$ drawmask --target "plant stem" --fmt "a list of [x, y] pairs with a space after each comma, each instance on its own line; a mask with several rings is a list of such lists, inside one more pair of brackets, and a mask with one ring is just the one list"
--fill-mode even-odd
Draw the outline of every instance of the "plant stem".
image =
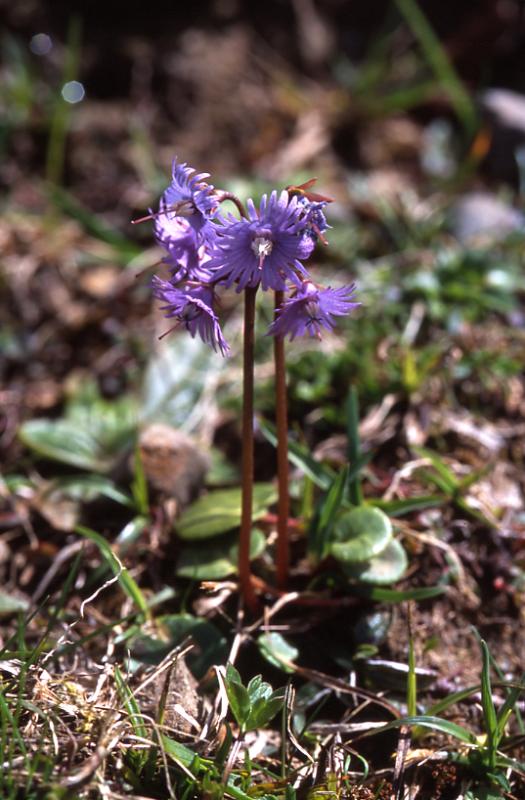
[[[276, 575], [278, 587], [282, 589], [286, 587], [289, 568], [289, 542], [288, 531], [289, 509], [288, 456], [288, 431], [285, 350], [284, 337], [274, 336], [274, 351], [276, 402], [277, 454], [278, 494], [277, 545], [277, 558]], [[282, 304], [284, 296], [283, 291], [275, 291], [275, 313]]]
[[242, 448], [242, 506], [238, 569], [241, 595], [250, 610], [255, 611], [257, 607], [257, 600], [253, 586], [250, 568], [250, 549], [252, 518], [252, 505], [254, 470], [254, 444], [253, 427], [254, 405], [253, 399], [254, 389], [254, 333], [256, 288], [247, 288], [244, 293], [245, 297], [243, 366]]

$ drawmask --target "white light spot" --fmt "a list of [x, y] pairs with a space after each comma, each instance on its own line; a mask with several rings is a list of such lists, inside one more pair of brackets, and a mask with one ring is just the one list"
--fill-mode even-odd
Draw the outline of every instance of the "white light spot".
[[53, 46], [52, 40], [50, 36], [44, 33], [38, 33], [33, 36], [30, 41], [29, 46], [30, 50], [35, 54], [40, 56], [48, 54], [51, 50]]
[[256, 236], [251, 245], [252, 250], [259, 261], [259, 267], [261, 269], [265, 258], [271, 254], [273, 247], [273, 242], [269, 239], [263, 236]]
[[67, 102], [73, 104], [80, 102], [85, 98], [85, 90], [83, 84], [78, 81], [70, 81], [65, 83], [61, 92], [63, 99]]

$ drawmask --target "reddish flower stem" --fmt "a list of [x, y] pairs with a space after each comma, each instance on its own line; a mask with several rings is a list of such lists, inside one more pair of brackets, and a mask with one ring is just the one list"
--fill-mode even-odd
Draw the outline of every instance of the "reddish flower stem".
[[257, 288], [247, 288], [244, 293], [245, 299], [243, 366], [242, 446], [242, 506], [238, 569], [241, 594], [248, 608], [252, 611], [256, 611], [258, 603], [253, 584], [250, 567], [250, 550], [252, 519], [252, 505], [254, 470], [254, 439], [253, 430], [254, 408], [254, 339], [255, 303]]
[[[289, 538], [288, 533], [289, 511], [288, 454], [288, 432], [286, 372], [284, 337], [274, 336], [274, 348], [276, 407], [278, 496], [277, 533], [277, 554], [276, 575], [277, 585], [281, 590], [286, 587], [289, 569]], [[275, 313], [280, 308], [284, 299], [284, 293], [280, 291], [275, 291]]]
[[234, 204], [242, 217], [249, 219], [244, 205], [237, 196], [230, 192], [222, 191], [218, 197], [218, 202], [222, 203], [229, 200]]

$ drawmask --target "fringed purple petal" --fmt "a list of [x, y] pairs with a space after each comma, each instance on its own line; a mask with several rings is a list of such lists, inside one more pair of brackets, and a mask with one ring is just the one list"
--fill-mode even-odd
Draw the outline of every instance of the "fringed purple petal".
[[310, 281], [305, 279], [292, 297], [286, 300], [277, 313], [277, 317], [268, 329], [268, 334], [280, 337], [290, 336], [290, 340], [306, 334], [319, 338], [323, 328], [331, 331], [336, 323], [332, 317], [346, 315], [361, 303], [352, 301], [354, 296], [355, 285], [345, 286], [338, 289], [326, 288], [320, 288]]

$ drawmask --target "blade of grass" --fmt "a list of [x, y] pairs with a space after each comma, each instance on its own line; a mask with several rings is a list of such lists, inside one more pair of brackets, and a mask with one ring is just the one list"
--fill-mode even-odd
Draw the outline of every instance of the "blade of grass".
[[511, 714], [515, 712], [521, 732], [523, 733], [523, 722], [517, 702], [521, 693], [525, 691], [525, 672], [520, 679], [521, 686], [516, 686], [509, 690], [504, 703], [499, 710], [497, 716], [497, 735], [498, 743], [503, 737], [505, 732], [505, 728]]
[[425, 458], [429, 460], [441, 479], [441, 483], [440, 488], [443, 488], [448, 494], [453, 495], [456, 493], [460, 485], [454, 474], [443, 461], [438, 454], [424, 447], [414, 446], [413, 449], [420, 457]]
[[525, 691], [525, 672], [517, 684], [508, 685], [504, 678], [504, 674], [496, 661], [488, 649], [486, 644], [475, 627], [471, 628], [478, 641], [483, 653], [485, 648], [489, 661], [489, 667], [493, 668], [499, 679], [497, 684], [504, 687], [506, 695], [505, 701], [497, 713], [496, 750], [504, 734], [504, 730], [511, 713], [515, 713], [519, 728], [521, 733], [523, 733], [523, 719], [517, 703], [520, 694]]
[[379, 499], [371, 499], [368, 501], [370, 505], [378, 508], [384, 511], [388, 516], [395, 517], [415, 511], [425, 510], [425, 509], [443, 505], [447, 502], [449, 498], [436, 494], [430, 495], [423, 495], [405, 499], [387, 501]]
[[147, 619], [151, 618], [151, 613], [146, 600], [138, 585], [132, 577], [126, 567], [122, 565], [113, 552], [110, 545], [101, 535], [89, 528], [82, 526], [76, 526], [75, 531], [97, 545], [101, 554], [117, 578], [123, 590], [133, 601], [139, 610], [144, 614]]
[[[161, 733], [160, 738], [165, 753], [173, 760], [182, 767], [184, 772], [189, 774], [197, 780], [199, 771], [210, 772], [213, 767], [213, 762], [203, 758], [199, 758], [194, 752], [187, 747], [165, 735]], [[236, 776], [232, 773], [228, 778], [227, 784], [223, 788], [226, 794], [236, 800], [253, 800], [253, 797], [240, 789], [234, 783]], [[194, 765], [198, 765], [197, 770]]]
[[407, 711], [409, 716], [416, 716], [417, 712], [417, 684], [416, 663], [414, 641], [413, 636], [412, 613], [412, 604], [409, 600], [407, 608], [408, 642], [409, 647], [408, 656], [407, 702]]
[[489, 770], [494, 770], [496, 764], [497, 744], [497, 731], [498, 725], [496, 711], [492, 695], [492, 690], [490, 676], [490, 655], [486, 642], [482, 639], [480, 643], [482, 655], [481, 690], [482, 704], [487, 740], [486, 751]]
[[149, 515], [149, 504], [148, 487], [141, 457], [140, 449], [137, 447], [135, 451], [134, 462], [134, 474], [131, 488], [132, 494], [138, 513], [146, 517]]
[[356, 585], [351, 587], [352, 593], [375, 601], [391, 603], [396, 603], [408, 600], [413, 600], [417, 601], [437, 597], [445, 592], [447, 588], [440, 586], [424, 587], [406, 590], [395, 590], [374, 586], [364, 586]]
[[309, 530], [309, 550], [314, 558], [320, 560], [326, 555], [326, 551], [337, 514], [342, 503], [347, 483], [348, 467], [345, 467], [336, 478], [333, 482], [328, 493], [322, 500], [315, 515]]
[[418, 41], [429, 65], [449, 97], [450, 101], [463, 125], [468, 136], [472, 136], [478, 125], [478, 115], [473, 101], [457, 74], [445, 50], [421, 9], [416, 0], [395, 0], [397, 6], [413, 34]]
[[116, 256], [121, 263], [127, 264], [131, 259], [140, 255], [143, 251], [133, 242], [114, 229], [105, 224], [98, 216], [83, 206], [66, 190], [55, 185], [50, 188], [50, 197], [54, 204], [64, 212], [81, 223], [85, 230], [96, 238], [114, 247]]
[[[71, 112], [71, 105], [59, 94], [56, 99], [55, 108], [51, 121], [46, 160], [46, 177], [50, 184], [58, 185], [62, 179], [64, 165], [66, 140]], [[75, 15], [70, 18], [66, 44], [64, 68], [62, 78], [62, 85], [74, 80], [77, 76], [80, 51], [81, 33], [82, 27], [80, 18]]]
[[145, 725], [144, 720], [137, 702], [130, 688], [126, 682], [119, 668], [115, 664], [115, 681], [120, 698], [125, 707], [128, 714], [136, 735], [142, 738], [147, 738], [148, 731]]
[[[317, 461], [310, 455], [305, 447], [293, 441], [289, 441], [288, 448], [288, 452], [289, 460], [315, 483], [320, 488], [324, 490], [329, 490], [336, 475], [333, 470]], [[277, 445], [277, 439], [274, 426], [266, 420], [259, 420], [259, 426], [260, 430], [268, 441], [275, 446]]]
[[428, 708], [427, 713], [428, 716], [437, 716], [450, 707], [472, 696], [480, 691], [480, 685], [475, 685], [458, 691], [451, 694], [447, 697], [434, 704]]
[[476, 746], [478, 745], [477, 739], [474, 733], [463, 727], [453, 722], [436, 717], [424, 715], [417, 715], [415, 716], [409, 716], [397, 719], [390, 722], [381, 727], [376, 728], [363, 734], [362, 738], [381, 733], [404, 726], [416, 726], [440, 732], [450, 736], [462, 742], [467, 745]]

